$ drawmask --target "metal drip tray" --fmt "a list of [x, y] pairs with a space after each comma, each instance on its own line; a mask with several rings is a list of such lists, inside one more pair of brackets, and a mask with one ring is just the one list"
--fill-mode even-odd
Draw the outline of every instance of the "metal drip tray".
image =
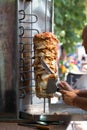
[[69, 122], [71, 119], [71, 115], [66, 114], [62, 114], [56, 115], [57, 114], [51, 115], [46, 114], [48, 115], [44, 114], [40, 115], [31, 115], [27, 113], [23, 112], [25, 113], [21, 112], [20, 113], [20, 117], [21, 119], [25, 119], [26, 120], [27, 118], [28, 122], [38, 122], [38, 121], [50, 123], [52, 124], [53, 123], [69, 123]]

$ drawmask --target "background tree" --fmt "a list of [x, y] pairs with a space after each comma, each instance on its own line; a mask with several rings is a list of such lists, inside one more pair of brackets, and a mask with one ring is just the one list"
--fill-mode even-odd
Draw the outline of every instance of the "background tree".
[[57, 36], [61, 43], [63, 43], [63, 45], [66, 50], [66, 52], [71, 53], [73, 53], [75, 49], [75, 45], [79, 42], [81, 42], [81, 36], [83, 28], [86, 23], [86, 9], [85, 7], [87, 0], [58, 0], [60, 1], [54, 0], [54, 32]]

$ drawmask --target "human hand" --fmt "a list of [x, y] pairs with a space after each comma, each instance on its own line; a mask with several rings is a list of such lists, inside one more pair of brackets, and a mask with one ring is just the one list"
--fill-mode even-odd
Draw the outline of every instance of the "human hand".
[[73, 89], [68, 83], [64, 81], [60, 81], [59, 85], [60, 87], [60, 89], [69, 91], [73, 91]]
[[61, 90], [60, 92], [62, 93], [62, 96], [65, 103], [72, 106], [75, 106], [75, 100], [77, 96], [77, 94], [76, 94], [72, 91]]

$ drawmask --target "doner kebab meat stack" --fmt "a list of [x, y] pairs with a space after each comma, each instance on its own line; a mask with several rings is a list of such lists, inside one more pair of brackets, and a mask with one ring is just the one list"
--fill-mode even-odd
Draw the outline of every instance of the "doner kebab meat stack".
[[[33, 63], [34, 68], [35, 82], [36, 96], [40, 98], [49, 98], [53, 95], [49, 94], [46, 93], [46, 92], [48, 80], [49, 78], [53, 78], [56, 79], [58, 75], [57, 71], [58, 72], [57, 58], [58, 56], [58, 45], [59, 41], [53, 33], [49, 32], [44, 32], [34, 35], [33, 41], [34, 45], [34, 65]], [[48, 74], [44, 68], [41, 63], [41, 59], [43, 59], [51, 70], [52, 70], [53, 74]]]

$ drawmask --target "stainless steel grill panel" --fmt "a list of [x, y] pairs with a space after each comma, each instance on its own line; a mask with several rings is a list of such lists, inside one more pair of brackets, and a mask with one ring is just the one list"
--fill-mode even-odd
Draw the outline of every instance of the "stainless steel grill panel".
[[[37, 109], [36, 111], [43, 113], [48, 105], [46, 105], [46, 103], [48, 104], [48, 99], [40, 99], [36, 97], [35, 92], [35, 84], [34, 73], [34, 69], [32, 65], [34, 61], [33, 56], [34, 58], [33, 41], [33, 36], [38, 33], [46, 31], [52, 31], [52, 26], [53, 14], [52, 9], [53, 11], [53, 0], [39, 0], [25, 1], [21, 1], [19, 0], [18, 9], [19, 7], [19, 14], [18, 12], [19, 21], [18, 26], [19, 24], [19, 46], [20, 64], [20, 87], [19, 85], [20, 97], [22, 102], [22, 106], [20, 106], [22, 110], [27, 109], [28, 107], [28, 112], [33, 113], [34, 113], [34, 109]], [[39, 105], [39, 109], [41, 106], [41, 112], [40, 109], [38, 111], [38, 107], [37, 105]], [[35, 107], [36, 105], [37, 107]]]

